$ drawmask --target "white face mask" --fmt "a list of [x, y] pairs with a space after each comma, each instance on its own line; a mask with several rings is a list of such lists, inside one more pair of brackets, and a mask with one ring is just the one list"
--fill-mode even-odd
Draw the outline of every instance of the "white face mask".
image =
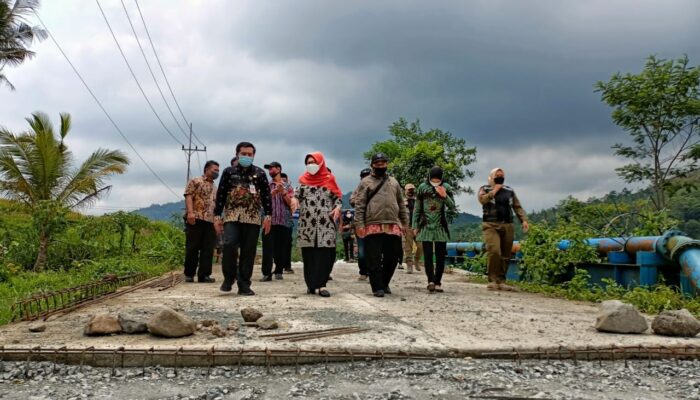
[[320, 167], [318, 164], [310, 164], [306, 165], [306, 167], [307, 172], [308, 172], [312, 175], [314, 175], [319, 171]]
[[433, 187], [437, 187], [440, 186], [441, 182], [436, 182], [430, 181], [430, 183]]

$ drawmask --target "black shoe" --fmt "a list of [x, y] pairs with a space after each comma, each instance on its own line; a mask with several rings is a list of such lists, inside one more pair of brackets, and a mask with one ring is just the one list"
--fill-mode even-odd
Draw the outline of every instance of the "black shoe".
[[255, 292], [250, 289], [244, 290], [239, 289], [238, 291], [238, 295], [251, 296], [255, 295]]
[[383, 290], [384, 294], [391, 295], [392, 293], [389, 287], [388, 286]]
[[378, 290], [374, 292], [373, 291], [373, 295], [376, 297], [384, 297], [385, 293], [383, 290]]
[[272, 281], [272, 275], [263, 275], [263, 278], [259, 280], [261, 281], [259, 282], [267, 282]]
[[319, 295], [322, 297], [329, 297], [331, 296], [327, 289], [323, 289], [319, 291]]
[[224, 279], [224, 281], [221, 286], [220, 288], [220, 292], [225, 293], [230, 293], [232, 290], [233, 281], [229, 281], [226, 279]]
[[210, 276], [208, 276], [204, 277], [198, 278], [198, 282], [201, 283], [212, 283], [216, 282], [215, 278], [214, 278]]
[[291, 268], [288, 268], [284, 269], [284, 272], [288, 274], [293, 274], [295, 273], [293, 269]]
[[283, 274], [281, 273], [277, 273], [279, 274], [274, 274], [275, 276], [275, 280], [283, 280]]
[[333, 280], [332, 276], [329, 276], [328, 279], [328, 281], [333, 281]]
[[307, 294], [311, 295], [315, 294], [315, 290], [313, 289], [307, 289]]
[[194, 282], [194, 277], [192, 276], [185, 276], [184, 281], [189, 283]]

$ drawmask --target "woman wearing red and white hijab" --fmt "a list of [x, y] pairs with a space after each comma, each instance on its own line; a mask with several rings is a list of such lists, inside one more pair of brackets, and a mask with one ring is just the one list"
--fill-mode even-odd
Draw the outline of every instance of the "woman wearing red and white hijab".
[[297, 246], [301, 249], [304, 267], [304, 277], [307, 287], [307, 294], [318, 294], [323, 297], [331, 296], [326, 287], [332, 266], [336, 256], [336, 245], [337, 227], [336, 222], [340, 216], [342, 204], [342, 193], [336, 182], [335, 178], [328, 169], [323, 154], [319, 152], [309, 153], [305, 158], [306, 171], [299, 179], [300, 185], [298, 195], [300, 213], [299, 218], [297, 236]]

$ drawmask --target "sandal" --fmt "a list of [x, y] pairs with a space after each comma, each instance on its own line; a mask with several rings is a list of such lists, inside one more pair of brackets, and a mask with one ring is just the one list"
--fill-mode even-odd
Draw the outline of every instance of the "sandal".
[[427, 287], [427, 289], [430, 293], [434, 293], [435, 291], [435, 284], [433, 283], [429, 283]]
[[324, 289], [320, 289], [322, 290], [319, 290], [319, 295], [322, 297], [329, 297], [331, 296], [328, 290]]

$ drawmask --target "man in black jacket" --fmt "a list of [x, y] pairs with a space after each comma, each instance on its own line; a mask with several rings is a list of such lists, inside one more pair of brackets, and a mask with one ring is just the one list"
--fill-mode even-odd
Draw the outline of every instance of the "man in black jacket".
[[[222, 265], [224, 280], [220, 290], [226, 293], [231, 292], [234, 281], [238, 281], [238, 294], [247, 295], [255, 295], [251, 288], [251, 279], [261, 225], [266, 235], [270, 231], [272, 210], [269, 184], [265, 172], [253, 164], [256, 149], [250, 142], [241, 142], [235, 147], [239, 165], [225, 169], [219, 183], [214, 211], [216, 231], [224, 234]], [[235, 256], [235, 249], [239, 247], [240, 257], [240, 262]], [[264, 210], [264, 216], [261, 220], [260, 209]]]

